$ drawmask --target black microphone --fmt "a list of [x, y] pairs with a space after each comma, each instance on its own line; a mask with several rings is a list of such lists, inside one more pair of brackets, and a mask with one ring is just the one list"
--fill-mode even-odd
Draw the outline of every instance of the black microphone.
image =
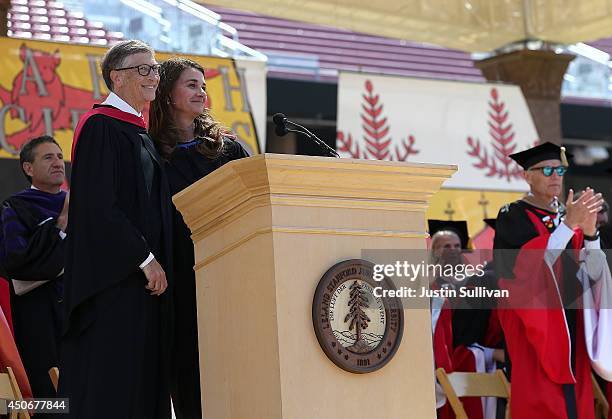
[[286, 125], [287, 119], [285, 115], [281, 113], [275, 113], [272, 119], [275, 125], [276, 125], [275, 130], [275, 134], [280, 137], [285, 136], [288, 132], [287, 126]]
[[281, 113], [277, 113], [273, 115], [273, 121], [277, 126], [280, 125], [285, 125], [287, 121], [287, 119], [285, 115]]
[[[320, 139], [306, 128], [298, 124], [288, 120], [284, 114], [280, 113], [273, 114], [273, 121], [276, 125], [275, 132], [277, 136], [284, 136], [289, 132], [298, 133], [310, 139], [322, 149], [328, 156], [335, 157], [340, 157], [336, 151]], [[288, 124], [295, 126], [301, 129], [296, 130], [288, 128], [287, 125]]]

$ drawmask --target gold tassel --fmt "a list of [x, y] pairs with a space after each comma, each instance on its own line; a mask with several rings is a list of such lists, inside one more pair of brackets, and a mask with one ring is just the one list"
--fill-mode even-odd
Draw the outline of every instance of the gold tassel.
[[561, 148], [560, 146], [560, 154], [561, 164], [564, 166], [569, 166], [568, 161], [566, 155], [566, 148], [562, 146]]

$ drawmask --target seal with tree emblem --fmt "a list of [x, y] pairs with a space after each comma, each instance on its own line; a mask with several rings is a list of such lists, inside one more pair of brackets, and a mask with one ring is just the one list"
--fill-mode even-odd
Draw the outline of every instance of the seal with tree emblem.
[[395, 286], [389, 278], [377, 282], [373, 278], [373, 263], [358, 258], [338, 263], [329, 269], [322, 277], [315, 292], [312, 310], [313, 324], [318, 341], [326, 355], [339, 367], [352, 373], [366, 373], [375, 371], [384, 366], [394, 355], [401, 341], [403, 330], [403, 309], [399, 298], [375, 297], [373, 288], [380, 287], [386, 290], [394, 290]]

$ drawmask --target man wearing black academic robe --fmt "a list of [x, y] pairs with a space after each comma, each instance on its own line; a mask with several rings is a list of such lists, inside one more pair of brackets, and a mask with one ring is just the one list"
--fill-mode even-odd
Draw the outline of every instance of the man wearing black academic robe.
[[14, 329], [15, 340], [35, 398], [55, 397], [55, 391], [48, 375], [48, 369], [59, 366], [59, 357], [62, 311], [61, 313], [64, 261], [64, 243], [63, 234], [56, 224], [57, 219], [61, 212], [66, 198], [66, 191], [51, 193], [29, 187], [4, 201], [1, 212], [2, 230], [0, 234], [0, 263], [5, 276], [11, 279], [11, 307]]
[[169, 399], [167, 376], [172, 328], [171, 286], [160, 296], [154, 296], [145, 288], [146, 279], [140, 267], [150, 254], [154, 255], [165, 271], [170, 285], [171, 217], [171, 202], [164, 171], [157, 153], [139, 117], [109, 106], [102, 105], [84, 116], [76, 129], [73, 159], [69, 225], [67, 233], [65, 304], [67, 317], [60, 373], [60, 395], [70, 398], [70, 417], [79, 419], [138, 418], [152, 419], [169, 417]]

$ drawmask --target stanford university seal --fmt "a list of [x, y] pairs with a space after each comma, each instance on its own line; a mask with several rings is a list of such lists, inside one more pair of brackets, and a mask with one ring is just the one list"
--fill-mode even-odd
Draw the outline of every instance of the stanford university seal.
[[353, 259], [338, 263], [329, 269], [320, 280], [315, 293], [312, 310], [313, 324], [318, 341], [326, 355], [339, 367], [352, 373], [366, 373], [375, 371], [384, 366], [394, 355], [401, 341], [403, 329], [403, 311], [401, 303], [398, 298], [382, 298], [374, 296], [374, 288], [379, 287], [388, 290], [395, 289], [394, 284], [387, 278], [377, 282], [373, 278], [373, 263], [365, 260]]

